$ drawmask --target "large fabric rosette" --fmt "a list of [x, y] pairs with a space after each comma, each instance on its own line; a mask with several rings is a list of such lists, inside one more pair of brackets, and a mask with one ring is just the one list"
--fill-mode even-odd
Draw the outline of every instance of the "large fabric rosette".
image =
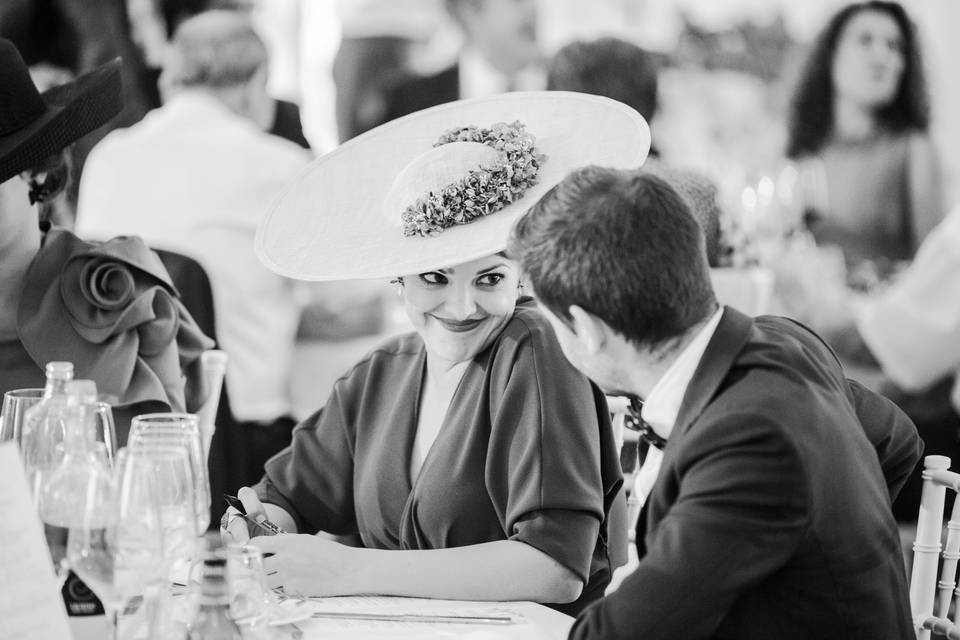
[[18, 313], [18, 329], [21, 342], [32, 359], [41, 367], [51, 360], [73, 361], [77, 378], [93, 379], [115, 407], [159, 402], [174, 411], [195, 410], [205, 397], [200, 369], [200, 354], [214, 343], [202, 333], [182, 303], [160, 259], [137, 237], [119, 237], [103, 243], [89, 243], [60, 228], [48, 232], [43, 245], [27, 271]]

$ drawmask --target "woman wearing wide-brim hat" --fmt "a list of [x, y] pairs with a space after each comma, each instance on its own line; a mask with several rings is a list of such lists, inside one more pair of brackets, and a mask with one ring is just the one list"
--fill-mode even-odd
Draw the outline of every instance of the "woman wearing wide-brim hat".
[[[200, 332], [182, 304], [160, 260], [137, 238], [118, 238], [102, 244], [88, 244], [63, 228], [42, 229], [39, 206], [59, 196], [71, 178], [63, 151], [76, 140], [110, 121], [122, 108], [119, 58], [70, 82], [39, 93], [20, 54], [11, 42], [0, 38], [0, 391], [44, 386], [44, 366], [51, 361], [72, 361], [75, 377], [95, 380], [99, 390], [115, 405], [118, 430], [122, 445], [128, 420], [134, 413], [188, 409], [187, 389], [201, 393], [199, 355], [214, 344]], [[187, 386], [185, 374], [197, 383]]]
[[[297, 426], [291, 447], [267, 462], [265, 477], [255, 489], [243, 488], [240, 496], [249, 513], [265, 515], [290, 532], [358, 534], [364, 548], [346, 547], [317, 536], [257, 537], [271, 586], [308, 595], [368, 593], [480, 600], [534, 600], [573, 614], [603, 593], [617, 550], [611, 548], [607, 521], [622, 479], [603, 394], [567, 363], [548, 325], [523, 293], [518, 266], [503, 253], [512, 222], [571, 169], [589, 163], [632, 168], [642, 164], [649, 146], [648, 128], [640, 115], [620, 103], [580, 93], [517, 93], [445, 104], [393, 121], [352, 140], [310, 165], [278, 198], [259, 228], [257, 250], [264, 263], [285, 276], [310, 280], [392, 278], [415, 332], [390, 340], [367, 355], [338, 381], [324, 408]], [[222, 522], [233, 538], [247, 538], [246, 521], [230, 509]]]

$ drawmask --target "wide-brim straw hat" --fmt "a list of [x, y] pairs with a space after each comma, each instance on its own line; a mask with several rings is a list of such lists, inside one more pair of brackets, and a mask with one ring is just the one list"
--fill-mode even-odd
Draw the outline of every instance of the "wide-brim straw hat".
[[[530, 206], [574, 169], [591, 164], [626, 169], [641, 166], [651, 145], [648, 125], [641, 115], [626, 105], [607, 98], [572, 92], [511, 92], [488, 98], [462, 100], [440, 105], [391, 121], [347, 142], [335, 150], [315, 160], [278, 195], [258, 227], [255, 244], [258, 257], [273, 271], [291, 278], [316, 281], [384, 278], [445, 268], [504, 251], [512, 225]], [[486, 127], [519, 120], [535, 138], [536, 152], [545, 156], [536, 184], [525, 191], [522, 197], [500, 210], [467, 223], [452, 226], [433, 236], [403, 236], [399, 213], [416, 198], [403, 182], [418, 183], [417, 161], [432, 152], [442, 133], [466, 126]]]
[[36, 166], [88, 133], [107, 123], [123, 109], [120, 58], [115, 59], [69, 82], [40, 93], [32, 81], [28, 68], [15, 46], [8, 40], [0, 38], [0, 185], [25, 170]]

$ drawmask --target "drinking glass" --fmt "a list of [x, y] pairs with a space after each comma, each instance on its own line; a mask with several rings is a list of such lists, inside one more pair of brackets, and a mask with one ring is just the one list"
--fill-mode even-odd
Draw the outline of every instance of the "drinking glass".
[[159, 591], [165, 577], [164, 544], [158, 500], [158, 481], [155, 477], [153, 460], [134, 452], [122, 457], [114, 472], [92, 470], [88, 482], [89, 491], [84, 494], [81, 519], [70, 526], [67, 544], [67, 561], [70, 567], [100, 599], [107, 615], [111, 639], [116, 640], [119, 613], [133, 597]]
[[[20, 423], [17, 438], [35, 505], [44, 486], [52, 473], [62, 461], [65, 452], [64, 445], [67, 428], [67, 415], [56, 415], [37, 419], [32, 416], [27, 416], [32, 424]], [[104, 402], [96, 402], [93, 406], [96, 428], [93, 438], [95, 452], [102, 461], [112, 468], [117, 447], [116, 431], [111, 406]]]
[[24, 417], [26, 411], [40, 402], [43, 398], [44, 388], [27, 388], [8, 391], [4, 393], [2, 408], [0, 408], [0, 442], [10, 440], [19, 441]]
[[229, 545], [227, 549], [227, 575], [229, 580], [230, 608], [231, 617], [242, 627], [247, 627], [254, 631], [265, 627], [274, 603], [273, 592], [267, 587], [262, 555], [258, 548], [247, 545]]
[[160, 515], [160, 527], [163, 532], [164, 552], [167, 562], [167, 576], [176, 576], [188, 571], [198, 542], [195, 490], [193, 480], [193, 472], [188, 451], [184, 446], [159, 443], [142, 443], [136, 446], [128, 447], [129, 455], [138, 455], [147, 460], [155, 480], [157, 501]]
[[197, 417], [193, 414], [158, 413], [136, 416], [132, 422], [127, 445], [135, 448], [145, 444], [156, 443], [172, 446], [184, 446], [189, 454], [194, 483], [198, 534], [205, 532], [210, 524], [210, 509], [211, 497], [206, 458], [203, 452], [203, 446]]

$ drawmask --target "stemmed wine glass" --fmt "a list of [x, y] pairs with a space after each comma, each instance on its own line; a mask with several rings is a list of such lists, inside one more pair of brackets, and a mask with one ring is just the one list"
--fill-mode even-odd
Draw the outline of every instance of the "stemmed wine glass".
[[12, 390], [4, 392], [2, 408], [0, 408], [0, 442], [8, 440], [19, 441], [23, 422], [26, 411], [43, 400], [44, 388], [27, 388]]
[[134, 597], [159, 588], [165, 578], [164, 538], [158, 499], [158, 485], [154, 476], [154, 464], [149, 458], [136, 452], [125, 453], [118, 458], [116, 473], [109, 473], [104, 468], [92, 469], [87, 481], [88, 489], [81, 510], [82, 518], [69, 528], [66, 557], [68, 565], [101, 600], [108, 618], [111, 640], [116, 640], [118, 617], [126, 604]]

